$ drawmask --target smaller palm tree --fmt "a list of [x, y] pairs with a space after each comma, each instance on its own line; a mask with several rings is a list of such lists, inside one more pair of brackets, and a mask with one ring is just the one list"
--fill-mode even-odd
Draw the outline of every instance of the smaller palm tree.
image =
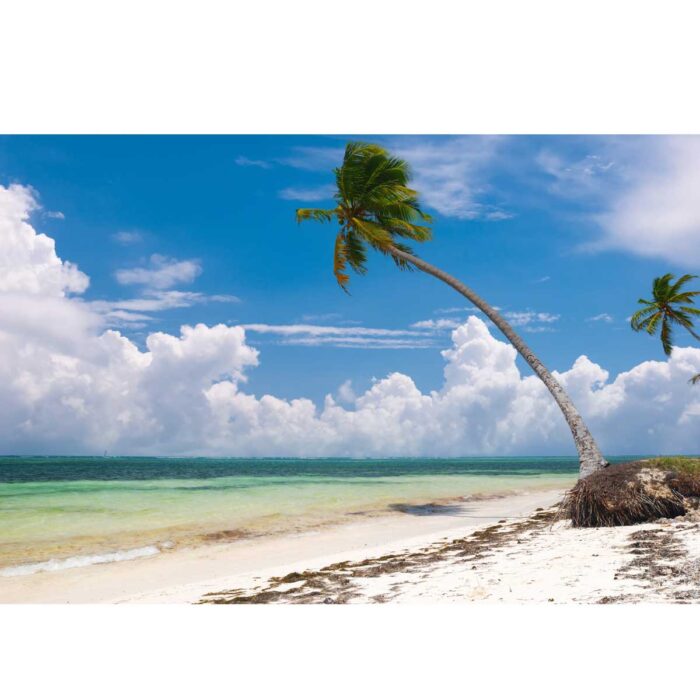
[[[695, 339], [700, 340], [700, 336], [694, 331], [693, 316], [700, 316], [700, 310], [695, 305], [695, 297], [700, 295], [700, 290], [692, 291], [684, 291], [684, 286], [698, 276], [687, 274], [682, 276], [674, 282], [674, 275], [669, 273], [654, 279], [652, 293], [653, 300], [639, 299], [639, 303], [643, 305], [630, 319], [632, 328], [636, 331], [644, 330], [653, 336], [660, 328], [660, 338], [665, 355], [670, 356], [673, 350], [673, 334], [676, 326], [680, 326], [690, 333]], [[700, 375], [696, 375], [691, 380], [692, 384], [700, 383]]]

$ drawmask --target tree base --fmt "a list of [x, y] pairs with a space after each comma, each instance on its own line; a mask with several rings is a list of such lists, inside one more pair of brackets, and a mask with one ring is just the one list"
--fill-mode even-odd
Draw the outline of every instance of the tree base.
[[648, 462], [633, 462], [600, 469], [578, 481], [565, 498], [563, 509], [574, 527], [592, 527], [629, 525], [651, 521], [661, 518], [673, 518], [685, 514], [694, 500], [700, 497], [700, 475], [659, 468]]

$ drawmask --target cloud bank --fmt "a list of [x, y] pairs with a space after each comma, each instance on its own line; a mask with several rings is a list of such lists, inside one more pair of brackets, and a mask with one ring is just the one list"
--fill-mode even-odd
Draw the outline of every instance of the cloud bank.
[[[492, 336], [485, 323], [473, 315], [452, 331], [450, 347], [443, 351], [444, 379], [441, 388], [423, 394], [408, 375], [393, 372], [358, 395], [347, 381], [319, 407], [306, 397], [288, 401], [270, 395], [256, 396], [244, 391], [247, 374], [261, 362], [259, 352], [249, 345], [243, 326], [183, 326], [178, 336], [157, 332], [149, 334], [143, 351], [117, 330], [103, 330], [104, 317], [79, 297], [90, 281], [78, 267], [57, 257], [53, 239], [35, 231], [29, 217], [37, 205], [30, 189], [16, 186], [0, 190], [0, 451], [4, 453], [125, 454], [347, 457], [572, 454], [572, 442], [560, 413], [538, 379], [520, 374], [514, 348]], [[558, 375], [583, 413], [606, 453], [697, 452], [700, 448], [700, 390], [687, 384], [689, 376], [700, 371], [700, 348], [678, 348], [667, 362], [644, 362], [612, 380], [605, 370], [582, 355], [570, 369]], [[291, 338], [298, 329], [288, 328]]]

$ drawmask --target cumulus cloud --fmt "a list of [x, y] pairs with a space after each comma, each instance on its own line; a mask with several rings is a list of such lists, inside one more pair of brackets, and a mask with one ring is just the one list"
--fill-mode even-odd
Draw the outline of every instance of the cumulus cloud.
[[[34, 202], [28, 189], [0, 189], [0, 278], [5, 284], [0, 290], [0, 441], [6, 453], [49, 453], [198, 454], [253, 456], [451, 456], [493, 454], [571, 454], [571, 439], [561, 414], [538, 378], [521, 375], [513, 347], [493, 337], [485, 323], [473, 315], [452, 331], [450, 347], [443, 351], [444, 379], [439, 388], [423, 393], [409, 376], [396, 372], [374, 381], [368, 390], [358, 395], [348, 381], [320, 406], [306, 398], [287, 400], [270, 395], [256, 396], [245, 391], [245, 379], [260, 359], [241, 326], [183, 326], [179, 334], [149, 333], [143, 351], [116, 330], [103, 331], [101, 314], [74, 295], [87, 287], [87, 276], [55, 254], [53, 241], [35, 231], [27, 219]], [[700, 348], [677, 348], [667, 361], [644, 362], [612, 379], [606, 371], [584, 355], [558, 376], [575, 400], [606, 453], [698, 452], [700, 445], [700, 393], [687, 379], [700, 371]], [[383, 330], [312, 326], [305, 328], [273, 327], [290, 337], [329, 337], [329, 327], [334, 336], [391, 340], [389, 335], [371, 335], [366, 331]], [[145, 308], [123, 309], [146, 315]]]
[[44, 294], [55, 297], [84, 292], [89, 283], [89, 278], [71, 263], [62, 261], [56, 254], [54, 240], [43, 233], [37, 233], [29, 222], [30, 214], [39, 207], [33, 192], [30, 188], [12, 184], [9, 188], [0, 187], [0, 226], [2, 230], [2, 244], [0, 248], [0, 267], [3, 271], [0, 277], [0, 292], [14, 292], [32, 294]]
[[179, 260], [154, 253], [150, 258], [148, 267], [139, 267], [116, 270], [115, 277], [121, 285], [138, 285], [153, 289], [168, 289], [180, 283], [189, 283], [202, 273], [201, 264], [196, 260]]

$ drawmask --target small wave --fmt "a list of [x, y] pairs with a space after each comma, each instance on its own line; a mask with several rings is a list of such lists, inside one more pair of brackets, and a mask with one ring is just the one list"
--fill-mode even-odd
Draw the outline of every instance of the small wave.
[[[154, 555], [162, 552], [157, 546], [151, 545], [133, 549], [117, 551], [94, 555], [75, 556], [62, 559], [52, 559], [41, 562], [5, 568], [0, 570], [0, 576], [9, 577], [27, 575], [47, 571], [54, 571], [82, 567], [97, 564], [131, 560]], [[164, 546], [173, 545], [166, 542]]]

